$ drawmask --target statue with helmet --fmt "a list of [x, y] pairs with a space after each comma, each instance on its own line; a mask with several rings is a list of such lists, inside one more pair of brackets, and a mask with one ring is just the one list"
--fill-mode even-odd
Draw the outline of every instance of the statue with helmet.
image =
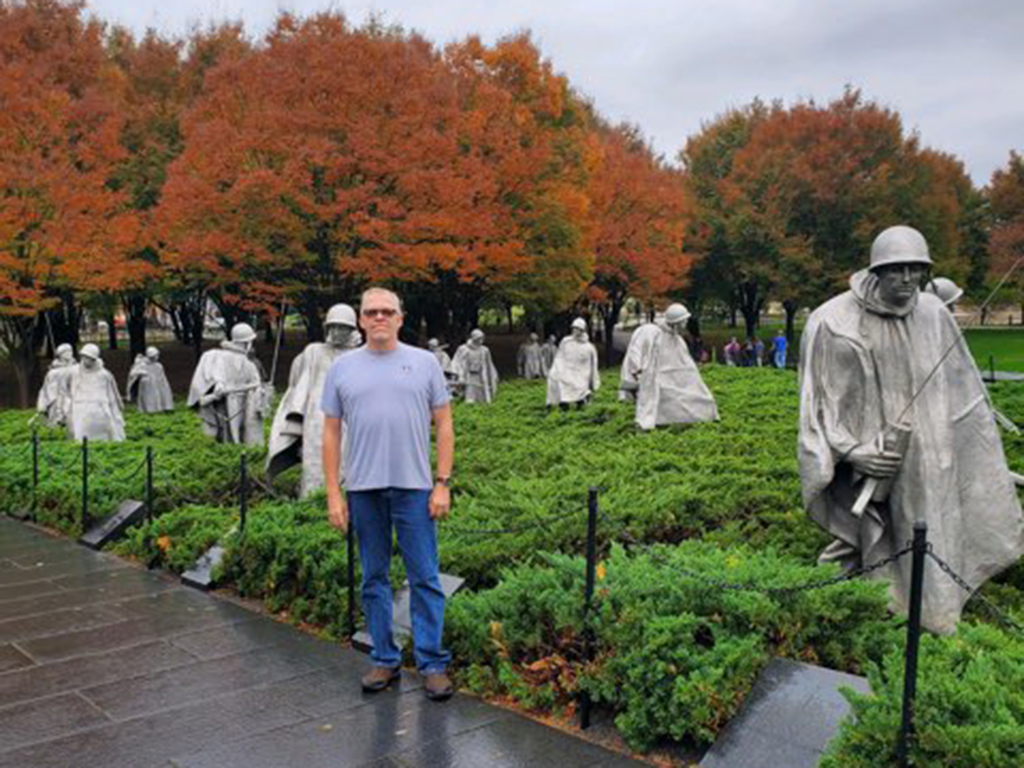
[[590, 398], [600, 387], [600, 379], [597, 350], [589, 340], [586, 321], [582, 318], [575, 318], [572, 323], [570, 335], [563, 338], [559, 345], [547, 377], [547, 395], [546, 402], [548, 409], [556, 405], [562, 410], [566, 410], [574, 403], [579, 410], [583, 408]]
[[192, 378], [187, 403], [189, 407], [197, 409], [202, 420], [205, 434], [222, 442], [258, 445], [263, 444], [263, 423], [265, 407], [259, 370], [249, 356], [256, 335], [251, 326], [245, 323], [238, 323], [231, 329], [230, 340], [223, 341], [218, 348], [208, 350], [201, 356]]
[[134, 399], [139, 413], [154, 413], [172, 411], [174, 407], [172, 391], [162, 364], [159, 360], [159, 350], [153, 346], [148, 346], [144, 355], [137, 356], [129, 372], [125, 399], [130, 402]]
[[123, 405], [114, 376], [104, 367], [98, 346], [88, 342], [79, 351], [80, 363], [71, 367], [64, 384], [66, 388], [64, 395], [67, 405], [66, 422], [69, 436], [76, 440], [86, 438], [90, 440], [125, 441], [125, 424], [123, 416]]
[[475, 328], [471, 333], [468, 341], [458, 348], [452, 361], [452, 369], [455, 374], [457, 389], [462, 391], [466, 403], [491, 403], [496, 396], [498, 381], [498, 373], [492, 359], [490, 351], [484, 344], [484, 331]]
[[[916, 522], [926, 522], [932, 551], [964, 578], [973, 590], [1018, 560], [1024, 552], [1024, 520], [985, 386], [954, 319], [939, 296], [921, 290], [933, 263], [923, 234], [908, 226], [893, 226], [878, 234], [871, 248], [869, 266], [851, 276], [849, 290], [827, 301], [810, 315], [801, 340], [799, 462], [804, 501], [811, 518], [835, 538], [818, 559], [852, 569], [878, 563], [907, 545]], [[922, 622], [931, 632], [953, 633], [969, 595], [929, 558], [925, 565]], [[911, 558], [905, 557], [872, 574], [888, 581], [891, 609], [904, 614], [908, 609]]]
[[76, 363], [71, 344], [63, 343], [58, 346], [55, 351], [55, 357], [48, 370], [37, 397], [37, 416], [32, 419], [43, 417], [49, 426], [59, 426], [65, 423], [68, 406], [66, 396], [68, 391], [66, 381]]
[[657, 426], [713, 421], [718, 419], [717, 405], [688, 349], [684, 335], [687, 321], [691, 315], [685, 306], [675, 302], [667, 308], [662, 320], [642, 325], [633, 332], [620, 372], [620, 400], [636, 403], [636, 425], [643, 430], [650, 430]]
[[527, 340], [520, 346], [517, 352], [517, 369], [520, 376], [526, 379], [538, 379], [546, 377], [548, 369], [537, 333], [530, 333]]
[[[362, 341], [354, 309], [346, 304], [335, 304], [328, 311], [325, 321], [326, 341], [309, 343], [291, 364], [288, 387], [281, 399], [272, 423], [265, 467], [265, 472], [269, 482], [292, 465], [301, 464], [300, 496], [305, 497], [323, 487], [325, 474], [322, 459], [322, 442], [324, 415], [321, 409], [322, 392], [329, 367], [344, 353], [358, 347]], [[339, 460], [339, 477], [343, 479], [342, 464]]]
[[951, 312], [954, 311], [956, 302], [963, 296], [964, 292], [953, 280], [943, 277], [932, 277], [925, 286], [924, 290], [937, 296], [941, 299], [943, 303]]

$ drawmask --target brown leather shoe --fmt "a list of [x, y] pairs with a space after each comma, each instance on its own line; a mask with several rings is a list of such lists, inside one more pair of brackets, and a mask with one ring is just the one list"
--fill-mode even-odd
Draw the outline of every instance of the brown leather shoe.
[[378, 692], [385, 689], [390, 685], [392, 681], [397, 680], [401, 674], [401, 667], [393, 667], [373, 666], [371, 670], [362, 677], [361, 683], [363, 692]]
[[434, 701], [443, 701], [449, 699], [453, 694], [453, 687], [450, 679], [444, 671], [439, 673], [428, 673], [423, 676], [424, 689], [427, 699]]

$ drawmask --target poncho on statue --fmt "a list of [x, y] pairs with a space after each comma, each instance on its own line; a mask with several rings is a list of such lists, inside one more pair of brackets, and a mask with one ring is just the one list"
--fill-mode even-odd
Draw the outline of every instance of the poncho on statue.
[[198, 409], [205, 433], [221, 442], [241, 443], [260, 446], [263, 442], [263, 419], [260, 375], [256, 366], [248, 357], [247, 342], [223, 341], [220, 347], [203, 352], [193, 376], [187, 402], [188, 406]]
[[76, 440], [86, 437], [92, 440], [122, 441], [126, 438], [122, 401], [113, 375], [103, 367], [98, 348], [93, 344], [87, 344], [81, 349], [81, 363], [72, 367], [66, 380], [67, 426], [69, 436]]
[[[280, 402], [272, 424], [266, 464], [267, 477], [271, 481], [280, 473], [297, 463], [302, 464], [302, 476], [299, 494], [304, 497], [323, 487], [325, 478], [322, 456], [324, 416], [321, 406], [324, 384], [329, 367], [342, 354], [361, 345], [361, 335], [354, 330], [342, 346], [319, 342], [308, 344], [300, 355], [295, 358], [290, 370], [288, 387]], [[339, 452], [339, 477], [343, 477], [341, 452]]]
[[546, 404], [550, 406], [585, 402], [600, 386], [600, 378], [597, 351], [593, 344], [588, 340], [582, 320], [577, 319], [574, 323], [572, 334], [562, 339], [547, 378], [547, 393]]
[[483, 332], [477, 329], [471, 333], [470, 340], [459, 347], [452, 361], [452, 369], [455, 374], [458, 385], [462, 387], [465, 402], [491, 403], [496, 395], [498, 384], [498, 373], [488, 348], [483, 345]]
[[657, 426], [718, 420], [718, 411], [713, 395], [705, 384], [682, 336], [666, 323], [649, 323], [641, 326], [633, 333], [621, 368], [620, 387], [624, 393], [631, 393], [636, 399], [636, 423], [641, 429], [649, 430]]
[[534, 379], [546, 377], [548, 369], [544, 356], [542, 346], [539, 344], [537, 334], [530, 334], [529, 339], [520, 346], [517, 353], [517, 367], [519, 375], [526, 379]]
[[135, 400], [139, 412], [150, 413], [172, 411], [174, 406], [172, 392], [162, 364], [158, 360], [155, 349], [151, 348], [146, 355], [138, 355], [129, 373], [126, 391], [128, 401]]
[[67, 397], [68, 393], [67, 380], [76, 364], [73, 355], [72, 347], [68, 344], [62, 344], [58, 347], [56, 357], [51, 363], [37, 397], [37, 413], [45, 418], [49, 426], [57, 426], [65, 423], [68, 406]]
[[[851, 277], [851, 290], [828, 301], [812, 313], [805, 328], [801, 346], [799, 463], [805, 503], [812, 518], [836, 538], [820, 559], [839, 561], [849, 567], [874, 564], [905, 546], [912, 537], [914, 522], [925, 521], [932, 550], [975, 589], [1017, 560], [1024, 551], [1024, 526], [1020, 507], [983, 382], [952, 316], [935, 295], [917, 293], [905, 306], [896, 308], [879, 297], [879, 276], [865, 269]], [[886, 498], [869, 501], [860, 517], [852, 511], [866, 481], [847, 459], [854, 449], [877, 443], [879, 434], [899, 421], [909, 426], [909, 438]], [[968, 595], [928, 558], [925, 567], [922, 621], [930, 631], [953, 632]], [[905, 613], [908, 604], [911, 558], [905, 556], [879, 574], [889, 580], [892, 608]]]

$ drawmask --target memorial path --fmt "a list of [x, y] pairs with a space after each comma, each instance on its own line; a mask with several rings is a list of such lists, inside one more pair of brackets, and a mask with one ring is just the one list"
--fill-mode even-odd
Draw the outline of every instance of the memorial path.
[[468, 696], [458, 695], [444, 705], [426, 701], [415, 675], [405, 673], [398, 689], [371, 696], [360, 693], [359, 680], [367, 659], [346, 647], [317, 639], [226, 600], [182, 587], [175, 581], [0, 516], [0, 768], [141, 767], [220, 768], [274, 766], [392, 768], [462, 766], [539, 766], [618, 768], [639, 763]]

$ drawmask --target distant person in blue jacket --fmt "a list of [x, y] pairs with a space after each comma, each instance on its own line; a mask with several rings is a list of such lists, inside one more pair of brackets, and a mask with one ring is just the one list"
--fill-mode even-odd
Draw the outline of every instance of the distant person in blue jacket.
[[787, 340], [785, 334], [780, 330], [773, 339], [773, 361], [775, 368], [784, 369], [786, 365], [787, 345]]

